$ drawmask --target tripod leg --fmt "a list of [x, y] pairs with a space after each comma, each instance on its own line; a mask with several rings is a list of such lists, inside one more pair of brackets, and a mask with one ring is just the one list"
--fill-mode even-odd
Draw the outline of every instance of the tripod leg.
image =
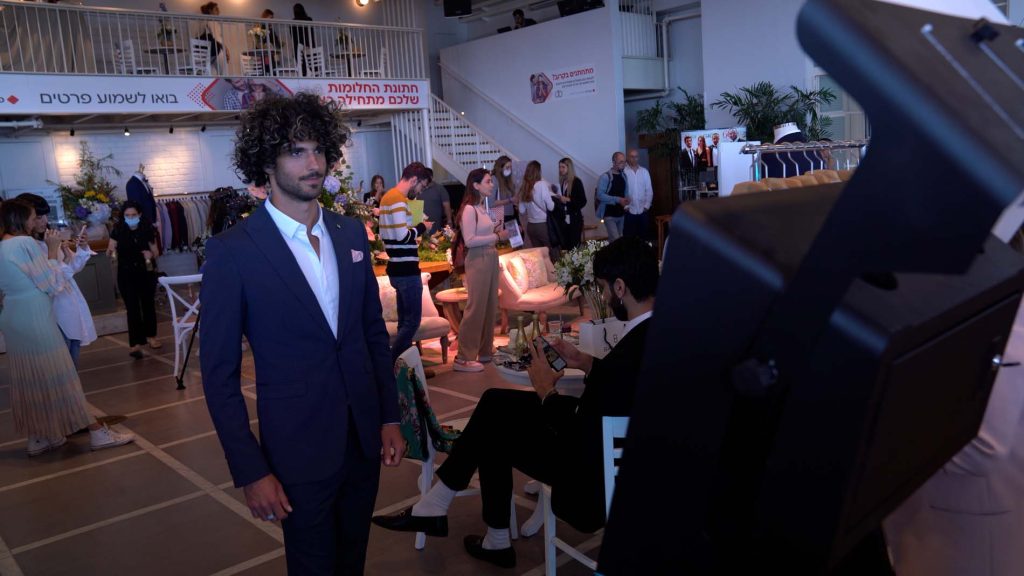
[[197, 313], [195, 325], [193, 327], [182, 368], [176, 379], [177, 383], [177, 389], [180, 390], [186, 389], [183, 383], [183, 378], [186, 371], [194, 341], [196, 334], [198, 331], [201, 314], [201, 310]]

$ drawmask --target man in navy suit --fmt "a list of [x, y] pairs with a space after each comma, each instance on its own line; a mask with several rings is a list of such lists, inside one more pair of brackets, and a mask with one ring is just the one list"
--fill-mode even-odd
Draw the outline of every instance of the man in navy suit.
[[[364, 227], [355, 220], [321, 209], [317, 201], [328, 166], [338, 162], [347, 135], [334, 102], [321, 103], [318, 96], [301, 92], [293, 97], [264, 100], [242, 118], [233, 161], [243, 179], [258, 186], [269, 185], [270, 198], [246, 220], [207, 241], [202, 290], [201, 363], [207, 403], [236, 486], [243, 488], [248, 507], [256, 519], [282, 522], [289, 574], [362, 574], [381, 465], [398, 466], [405, 449], [398, 426], [400, 415], [388, 341]], [[253, 434], [240, 380], [243, 334], [249, 342], [254, 357], [259, 441]]]

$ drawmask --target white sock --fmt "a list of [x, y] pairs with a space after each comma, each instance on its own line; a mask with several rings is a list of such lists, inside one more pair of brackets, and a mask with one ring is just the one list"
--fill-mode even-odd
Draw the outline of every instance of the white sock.
[[412, 508], [412, 512], [414, 516], [445, 516], [457, 492], [446, 486], [442, 481], [438, 481]]
[[482, 548], [488, 550], [497, 550], [509, 548], [511, 547], [510, 529], [497, 529], [488, 527], [482, 542]]

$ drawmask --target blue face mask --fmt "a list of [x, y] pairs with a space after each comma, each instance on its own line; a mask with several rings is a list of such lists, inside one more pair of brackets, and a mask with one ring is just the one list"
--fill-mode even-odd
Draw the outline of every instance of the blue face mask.
[[125, 217], [125, 222], [129, 227], [134, 228], [138, 226], [140, 222], [140, 217]]

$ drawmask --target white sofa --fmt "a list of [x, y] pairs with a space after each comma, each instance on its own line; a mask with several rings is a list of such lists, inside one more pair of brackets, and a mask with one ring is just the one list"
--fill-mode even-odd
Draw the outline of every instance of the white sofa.
[[542, 247], [514, 251], [499, 256], [499, 284], [501, 291], [499, 302], [501, 310], [502, 333], [506, 333], [508, 328], [507, 312], [511, 310], [533, 312], [540, 315], [541, 322], [546, 322], [546, 310], [572, 302], [564, 293], [564, 288], [556, 284], [554, 266], [549, 259], [547, 247]]
[[[419, 328], [414, 336], [413, 340], [419, 349], [422, 341], [434, 338], [440, 338], [443, 363], [447, 363], [449, 342], [448, 335], [451, 328], [448, 320], [440, 316], [429, 292], [428, 282], [431, 276], [429, 273], [421, 273], [422, 285], [422, 316]], [[397, 308], [394, 288], [390, 284], [388, 275], [377, 276], [380, 298], [383, 310], [383, 315], [389, 335], [393, 338], [397, 334], [398, 326]]]

